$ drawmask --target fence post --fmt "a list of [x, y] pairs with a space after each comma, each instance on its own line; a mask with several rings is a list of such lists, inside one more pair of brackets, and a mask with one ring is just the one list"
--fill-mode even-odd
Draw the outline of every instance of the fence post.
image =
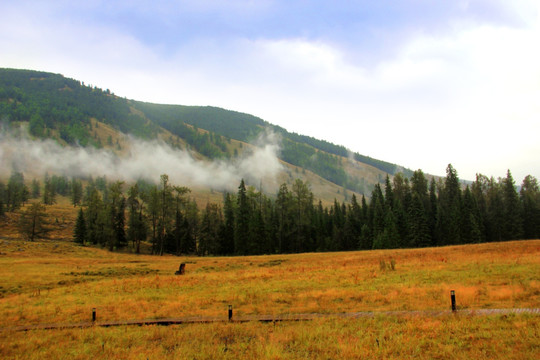
[[456, 309], [456, 304], [455, 291], [453, 290], [451, 290], [451, 304], [452, 312], [456, 312], [457, 308]]
[[231, 321], [232, 321], [233, 310], [232, 309], [232, 305], [228, 305], [228, 320]]
[[96, 320], [96, 308], [93, 308], [92, 311], [92, 322], [95, 322]]

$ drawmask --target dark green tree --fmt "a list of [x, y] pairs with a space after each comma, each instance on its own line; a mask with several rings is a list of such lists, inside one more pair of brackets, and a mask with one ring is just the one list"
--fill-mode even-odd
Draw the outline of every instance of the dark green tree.
[[74, 241], [79, 244], [84, 245], [85, 245], [86, 241], [87, 232], [85, 219], [84, 216], [83, 210], [84, 209], [80, 208], [78, 214], [74, 230]]
[[456, 170], [449, 164], [446, 171], [447, 175], [445, 179], [443, 187], [439, 191], [439, 203], [437, 223], [437, 236], [439, 245], [461, 244], [460, 232], [461, 216], [461, 192], [459, 180]]
[[467, 186], [463, 195], [461, 215], [461, 238], [463, 243], [478, 243], [483, 241], [483, 232], [481, 226], [480, 213], [475, 199], [470, 190], [469, 186]]
[[24, 176], [22, 172], [13, 171], [9, 179], [5, 193], [6, 206], [6, 210], [12, 212], [16, 211], [22, 206], [23, 206], [28, 199], [29, 195], [29, 191], [24, 182]]
[[540, 192], [538, 182], [536, 178], [530, 175], [529, 175], [524, 178], [520, 192], [520, 199], [523, 211], [523, 221], [524, 239], [536, 239], [540, 237]]
[[234, 202], [230, 194], [226, 193], [224, 197], [224, 206], [223, 210], [224, 214], [224, 220], [220, 238], [220, 255], [231, 255], [235, 253], [235, 239], [234, 235], [235, 227], [235, 209]]
[[514, 181], [510, 172], [508, 169], [506, 178], [502, 179], [504, 214], [504, 219], [503, 238], [506, 240], [519, 240], [523, 235], [522, 212], [519, 196], [516, 189]]
[[424, 207], [424, 202], [421, 195], [416, 191], [414, 191], [412, 197], [412, 201], [408, 211], [408, 231], [409, 241], [408, 245], [411, 247], [425, 247], [431, 245], [431, 237], [427, 213]]
[[236, 221], [235, 228], [235, 250], [237, 254], [244, 255], [248, 253], [249, 235], [249, 231], [250, 215], [251, 213], [248, 201], [247, 192], [243, 178], [238, 188], [237, 199], [237, 205], [235, 217]]
[[502, 190], [501, 184], [495, 181], [493, 177], [491, 177], [487, 185], [488, 186], [486, 194], [487, 206], [487, 225], [486, 232], [488, 241], [504, 241], [504, 233], [505, 213]]
[[280, 187], [277, 196], [275, 204], [276, 209], [277, 227], [277, 248], [280, 253], [287, 253], [292, 252], [292, 247], [293, 239], [292, 241], [293, 227], [293, 202], [292, 195], [289, 191], [287, 186], [284, 182]]
[[217, 204], [207, 203], [206, 207], [203, 211], [200, 226], [200, 232], [197, 250], [198, 255], [203, 256], [217, 254], [219, 251], [219, 244], [220, 230], [223, 224], [223, 218], [221, 210]]
[[311, 240], [311, 221], [313, 209], [313, 194], [310, 189], [309, 184], [310, 183], [304, 182], [300, 179], [296, 179], [293, 185], [292, 190], [295, 225], [295, 231], [294, 242], [292, 248], [293, 252], [312, 251], [315, 249]]

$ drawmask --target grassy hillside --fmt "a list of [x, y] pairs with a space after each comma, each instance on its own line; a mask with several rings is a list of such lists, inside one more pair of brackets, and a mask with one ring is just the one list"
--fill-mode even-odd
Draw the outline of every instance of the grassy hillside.
[[[0, 302], [0, 327], [44, 323], [73, 323], [90, 320], [92, 308], [96, 308], [99, 321], [190, 316], [226, 316], [227, 305], [233, 305], [235, 314], [335, 313], [357, 311], [414, 310], [447, 310], [450, 306], [449, 291], [456, 290], [458, 309], [540, 307], [540, 283], [537, 276], [540, 270], [540, 244], [539, 240], [423, 249], [244, 257], [159, 257], [112, 253], [60, 241], [24, 242], [3, 238], [0, 242], [0, 276], [3, 280]], [[160, 328], [154, 326], [63, 330], [39, 330], [24, 332], [4, 332], [0, 338], [0, 354], [4, 359], [25, 358], [63, 358], [154, 359], [166, 357], [192, 358], [341, 358], [354, 357], [409, 358], [535, 358], [539, 350], [538, 333], [540, 323], [538, 315], [520, 315], [413, 317], [376, 316], [372, 318], [351, 320], [333, 318], [304, 323], [183, 325]], [[187, 264], [186, 276], [173, 275], [181, 261]]]
[[[350, 154], [344, 147], [321, 140], [293, 133], [251, 115], [208, 106], [204, 107], [173, 105], [160, 105], [129, 100], [115, 96], [109, 89], [105, 90], [86, 85], [80, 81], [66, 78], [61, 75], [35, 71], [7, 69], [0, 69], [0, 120], [13, 126], [24, 124], [34, 138], [54, 138], [61, 144], [111, 148], [121, 153], [125, 146], [122, 140], [125, 133], [144, 139], [160, 138], [176, 147], [190, 150], [202, 158], [212, 160], [233, 158], [241, 154], [243, 146], [256, 139], [261, 132], [270, 129], [281, 136], [281, 150], [279, 156], [292, 170], [299, 167], [321, 178], [326, 187], [332, 187], [331, 196], [321, 196], [326, 203], [331, 203], [335, 197], [341, 201], [346, 197], [341, 195], [343, 188], [360, 193], [370, 194], [375, 183], [380, 182], [386, 174], [394, 175], [400, 169], [408, 176], [412, 173], [408, 169], [402, 170], [399, 166], [358, 154]], [[347, 165], [351, 160], [359, 171], [351, 171], [352, 167]]]

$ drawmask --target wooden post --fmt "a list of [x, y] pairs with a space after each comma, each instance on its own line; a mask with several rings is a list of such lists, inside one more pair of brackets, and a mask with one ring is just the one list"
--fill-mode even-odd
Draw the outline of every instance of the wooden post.
[[179, 267], [179, 270], [175, 272], [175, 275], [184, 275], [185, 273], [185, 263], [181, 263]]
[[232, 309], [232, 305], [228, 305], [228, 320], [231, 321], [232, 321], [233, 310]]
[[456, 304], [455, 291], [453, 290], [451, 290], [451, 307], [453, 312], [456, 312], [457, 309]]
[[95, 322], [96, 320], [96, 308], [93, 308], [92, 311], [92, 322]]

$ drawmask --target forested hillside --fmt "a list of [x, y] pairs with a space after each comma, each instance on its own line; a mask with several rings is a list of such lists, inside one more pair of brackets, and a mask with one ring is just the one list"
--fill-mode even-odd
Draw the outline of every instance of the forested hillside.
[[[122, 131], [144, 139], [160, 138], [171, 142], [169, 165], [184, 152], [173, 152], [179, 147], [189, 147], [200, 158], [213, 159], [236, 158], [238, 152], [254, 146], [247, 144], [267, 128], [281, 135], [281, 160], [287, 165], [278, 176], [279, 190], [264, 193], [262, 184], [248, 184], [242, 179], [236, 191], [207, 189], [214, 196], [201, 203], [184, 184], [172, 184], [167, 174], [150, 173], [153, 179], [136, 177], [126, 182], [93, 172], [70, 176], [60, 173], [34, 175], [27, 180], [15, 163], [11, 169], [4, 168], [0, 178], [0, 218], [16, 219], [19, 235], [30, 240], [46, 236], [47, 232], [65, 222], [58, 219], [53, 224], [48, 218], [47, 209], [56, 202], [57, 197], [69, 198], [73, 206], [70, 211], [78, 213], [76, 224], [72, 224], [74, 241], [105, 247], [112, 251], [128, 247], [138, 253], [142, 244], [147, 244], [153, 253], [216, 255], [236, 255], [413, 247], [538, 238], [540, 234], [540, 192], [537, 179], [529, 175], [523, 180], [519, 193], [510, 172], [498, 180], [480, 175], [466, 187], [459, 179], [456, 170], [449, 164], [444, 179], [427, 176], [420, 170], [398, 172], [395, 165], [353, 154], [360, 162], [355, 163], [344, 147], [286, 131], [250, 115], [216, 108], [150, 104], [122, 99], [113, 94], [58, 75], [40, 72], [2, 69], [0, 73], [0, 115], [2, 122], [13, 129], [27, 124], [33, 140], [23, 143], [30, 148], [38, 139], [51, 138], [63, 145], [54, 144], [61, 154], [57, 161], [64, 160], [67, 149], [82, 149], [70, 145], [84, 145], [85, 154], [96, 158], [98, 147], [107, 146], [119, 153], [106, 167], [115, 169], [120, 163], [122, 143], [111, 138]], [[332, 181], [334, 187], [323, 203], [314, 188], [320, 189]], [[211, 178], [225, 172], [224, 161], [216, 161], [222, 167], [212, 167]], [[345, 188], [362, 191], [350, 194]], [[150, 162], [158, 161], [157, 156], [150, 156]], [[103, 133], [109, 138], [103, 145]], [[86, 166], [77, 161], [74, 166]]]
[[125, 134], [131, 134], [144, 139], [156, 138], [163, 129], [180, 138], [192, 149], [210, 159], [231, 158], [237, 156], [237, 149], [228, 145], [232, 139], [244, 142], [253, 141], [265, 128], [281, 135], [281, 159], [289, 164], [306, 169], [339, 186], [361, 193], [370, 192], [376, 182], [368, 183], [346, 171], [344, 164], [350, 156], [360, 163], [371, 166], [392, 176], [399, 171], [410, 177], [412, 172], [399, 166], [358, 154], [351, 154], [344, 147], [306, 136], [296, 134], [251, 115], [219, 108], [175, 105], [159, 105], [129, 100], [115, 96], [109, 89], [103, 90], [57, 74], [26, 70], [0, 69], [0, 120], [9, 123], [28, 122], [29, 133], [37, 138], [55, 138], [66, 144], [99, 147], [103, 145], [93, 131], [92, 119], [109, 125]]

